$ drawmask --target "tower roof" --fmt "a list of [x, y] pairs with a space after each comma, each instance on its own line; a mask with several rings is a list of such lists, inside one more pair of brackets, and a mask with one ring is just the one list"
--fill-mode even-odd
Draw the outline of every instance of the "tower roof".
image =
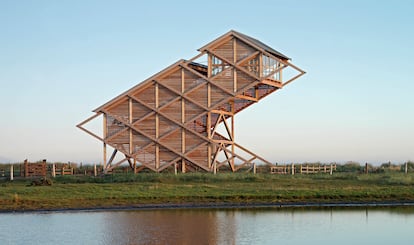
[[279, 58], [287, 60], [291, 59], [287, 56], [279, 52], [255, 38], [252, 37], [236, 31], [232, 30], [230, 31], [211, 42], [199, 49], [199, 51], [203, 51], [220, 40], [228, 36], [234, 36], [243, 41], [257, 48], [267, 52]]

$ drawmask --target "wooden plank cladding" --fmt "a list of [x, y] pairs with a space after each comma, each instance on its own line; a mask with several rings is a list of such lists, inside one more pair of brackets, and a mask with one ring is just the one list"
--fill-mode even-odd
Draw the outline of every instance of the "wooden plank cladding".
[[25, 160], [24, 161], [24, 172], [22, 172], [25, 178], [26, 177], [41, 177], [39, 176], [45, 177], [46, 175], [46, 160], [41, 161], [43, 162], [33, 163], [29, 163], [27, 159]]
[[[299, 68], [291, 64], [289, 58], [256, 39], [235, 31], [230, 31], [199, 49], [200, 54], [189, 60], [180, 60], [146, 80], [94, 110], [95, 115], [76, 126], [104, 143], [104, 169], [106, 173], [125, 162], [140, 169], [146, 168], [158, 172], [170, 169], [183, 172], [203, 171], [216, 173], [220, 169], [226, 168], [231, 171], [236, 171], [245, 166], [252, 166], [258, 163], [272, 165], [270, 162], [236, 143], [234, 131], [235, 124], [234, 115], [257, 102], [306, 73]], [[95, 118], [103, 114], [103, 135], [99, 136], [82, 126]], [[287, 68], [293, 69], [297, 75], [283, 80], [282, 71]], [[115, 150], [108, 161], [106, 154], [107, 144]], [[114, 163], [115, 154], [122, 154], [123, 160]], [[226, 129], [219, 133], [219, 128]]]

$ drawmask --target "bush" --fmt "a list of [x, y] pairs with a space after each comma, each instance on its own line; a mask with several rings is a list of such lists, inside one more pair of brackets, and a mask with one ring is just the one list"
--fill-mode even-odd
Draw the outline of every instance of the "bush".
[[360, 163], [351, 161], [349, 161], [342, 165], [337, 165], [337, 171], [340, 172], [362, 172], [364, 168], [364, 167], [361, 166]]

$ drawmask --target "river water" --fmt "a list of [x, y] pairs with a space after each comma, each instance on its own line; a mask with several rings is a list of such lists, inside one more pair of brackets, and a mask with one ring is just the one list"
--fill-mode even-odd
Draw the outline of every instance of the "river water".
[[414, 244], [414, 208], [407, 208], [363, 209], [343, 209], [331, 208], [314, 210], [297, 208], [287, 209], [172, 209], [157, 210], [80, 212], [62, 212], [6, 213], [0, 214], [0, 244], [155, 244], [285, 244], [338, 244], [385, 244], [389, 245]]

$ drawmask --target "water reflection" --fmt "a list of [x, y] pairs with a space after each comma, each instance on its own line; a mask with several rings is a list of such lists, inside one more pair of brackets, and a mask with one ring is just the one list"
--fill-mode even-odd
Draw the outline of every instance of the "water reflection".
[[0, 214], [0, 244], [319, 244], [388, 244], [407, 244], [414, 236], [411, 230], [414, 225], [414, 208], [406, 208], [369, 209], [361, 208], [351, 209], [347, 208], [305, 209], [296, 208], [292, 209], [244, 209], [240, 210], [232, 209], [222, 210], [200, 209], [186, 210], [182, 209], [170, 210], [115, 211], [101, 212], [26, 213], [14, 214]]
[[213, 210], [154, 210], [150, 211], [145, 211], [115, 212], [105, 213], [105, 230], [107, 231], [104, 235], [104, 242], [107, 244], [135, 244], [139, 241], [145, 241], [145, 244], [235, 244], [235, 221], [232, 212], [221, 213]]

